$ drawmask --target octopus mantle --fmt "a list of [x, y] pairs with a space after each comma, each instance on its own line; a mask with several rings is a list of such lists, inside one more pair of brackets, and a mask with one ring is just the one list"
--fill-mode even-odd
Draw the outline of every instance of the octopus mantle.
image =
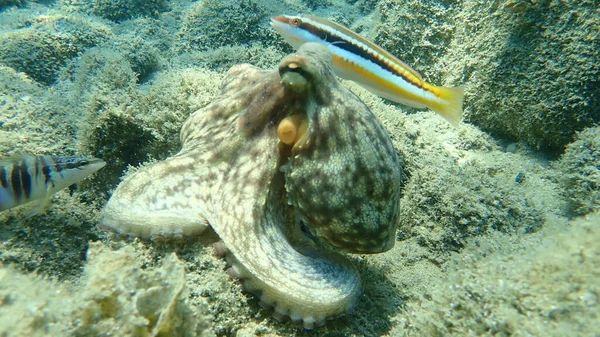
[[249, 65], [233, 66], [226, 75], [221, 95], [211, 104], [192, 114], [181, 129], [182, 150], [164, 161], [140, 169], [126, 178], [118, 187], [104, 209], [100, 226], [125, 234], [146, 238], [194, 236], [211, 226], [223, 242], [232, 273], [241, 279], [245, 288], [259, 297], [262, 304], [274, 306], [274, 316], [287, 316], [309, 328], [352, 310], [356, 306], [362, 290], [359, 274], [340, 252], [361, 253], [376, 253], [388, 250], [394, 246], [403, 173], [402, 164], [383, 125], [356, 96], [338, 82], [331, 69], [331, 55], [324, 46], [309, 43], [281, 61], [278, 71], [265, 71]]

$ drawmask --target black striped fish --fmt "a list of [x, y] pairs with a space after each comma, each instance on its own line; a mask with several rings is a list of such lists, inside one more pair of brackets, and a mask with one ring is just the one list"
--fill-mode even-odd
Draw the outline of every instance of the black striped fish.
[[60, 190], [80, 181], [105, 166], [105, 162], [96, 158], [87, 158], [80, 156], [56, 156], [48, 155], [42, 156], [24, 155], [12, 158], [0, 158], [0, 211], [12, 208], [33, 201], [37, 202], [36, 208], [31, 215], [37, 214], [49, 200], [53, 194]]
[[284, 15], [271, 18], [271, 26], [289, 43], [297, 50], [305, 42], [315, 42], [325, 44], [332, 53], [333, 71], [342, 78], [354, 81], [368, 90], [384, 98], [406, 105], [419, 108], [427, 107], [439, 114], [454, 125], [458, 124], [462, 117], [463, 87], [446, 87], [436, 86], [425, 81], [419, 73], [387, 51], [354, 32], [340, 25], [324, 19], [309, 15], [301, 15], [293, 16]]

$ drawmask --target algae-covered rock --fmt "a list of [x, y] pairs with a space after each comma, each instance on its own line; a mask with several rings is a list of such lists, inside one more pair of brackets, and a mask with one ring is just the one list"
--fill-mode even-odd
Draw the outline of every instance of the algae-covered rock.
[[60, 101], [60, 97], [39, 83], [33, 80], [24, 73], [17, 71], [13, 68], [0, 65], [0, 156], [18, 155], [24, 153], [47, 154], [72, 153], [76, 150], [73, 144], [73, 129], [67, 125], [66, 121], [69, 117], [69, 111], [65, 111], [65, 107]]
[[58, 88], [64, 92], [73, 114], [79, 118], [75, 123], [78, 127], [77, 137], [81, 151], [88, 152], [104, 160], [108, 163], [106, 170], [99, 175], [98, 186], [103, 185], [102, 191], [109, 191], [112, 186], [117, 184], [120, 176], [128, 165], [138, 165], [148, 159], [148, 154], [151, 150], [151, 144], [154, 138], [137, 119], [141, 95], [138, 88], [136, 73], [132, 70], [131, 65], [122, 53], [108, 48], [93, 48], [82, 55], [74, 64], [70, 65], [68, 74]]
[[168, 255], [164, 258], [160, 267], [152, 270], [142, 270], [137, 266], [133, 249], [129, 247], [114, 251], [100, 243], [91, 243], [87, 256], [88, 262], [85, 269], [84, 288], [80, 296], [80, 304], [73, 316], [73, 336], [103, 336], [119, 331], [118, 336], [203, 336], [208, 334], [206, 313], [202, 314], [199, 309], [188, 306], [183, 295], [185, 278], [184, 267], [174, 254]]
[[44, 111], [40, 109], [45, 103], [44, 91], [42, 86], [38, 83], [32, 80], [22, 73], [17, 72], [13, 68], [5, 66], [0, 66], [0, 82], [2, 85], [0, 88], [0, 125], [0, 155], [7, 156], [5, 155], [14, 154], [13, 151], [22, 151], [26, 140], [32, 138], [42, 140], [44, 136], [55, 138], [50, 134], [39, 133], [27, 127], [28, 125], [27, 120], [33, 117], [41, 118]]
[[598, 281], [600, 266], [600, 247], [597, 243], [600, 238], [600, 214], [593, 214], [586, 218], [580, 218], [557, 228], [546, 228], [543, 232], [517, 240], [501, 235], [492, 235], [479, 241], [478, 245], [455, 256], [451, 262], [445, 265], [443, 276], [428, 284], [427, 289], [416, 295], [408, 304], [404, 312], [398, 315], [395, 326], [389, 332], [390, 336], [544, 336], [552, 337], [573, 336], [596, 336], [598, 331], [597, 321], [600, 316], [600, 285]]
[[[420, 245], [443, 254], [461, 250], [470, 238], [483, 236], [496, 231], [507, 233], [528, 233], [537, 231], [545, 222], [546, 217], [562, 207], [562, 203], [556, 190], [556, 184], [546, 179], [549, 169], [533, 160], [527, 161], [522, 154], [501, 152], [498, 144], [485, 134], [473, 127], [463, 126], [457, 130], [441, 120], [436, 121], [425, 118], [430, 112], [411, 116], [395, 133], [401, 138], [394, 144], [405, 154], [410, 175], [400, 206], [400, 238], [417, 237]], [[400, 129], [411, 130], [402, 134]]]
[[384, 47], [421, 73], [425, 79], [439, 85], [464, 85], [466, 89], [465, 104], [465, 120], [495, 135], [526, 142], [535, 148], [559, 152], [573, 139], [575, 133], [600, 121], [600, 64], [598, 60], [600, 45], [600, 36], [594, 32], [600, 31], [600, 9], [594, 1], [561, 2], [553, 1], [429, 1], [377, 2], [377, 13], [381, 22], [376, 27], [372, 37], [374, 41]]
[[600, 210], [600, 126], [590, 128], [586, 129], [578, 134], [576, 141], [568, 145], [565, 152], [561, 158], [558, 166], [563, 171], [562, 182], [564, 193], [568, 201], [568, 210], [571, 215], [583, 215], [591, 212]]
[[272, 69], [278, 66], [278, 62], [287, 54], [277, 47], [264, 47], [257, 43], [248, 46], [241, 45], [233, 46], [226, 46], [209, 50], [182, 54], [177, 60], [181, 63], [200, 68], [206, 68], [220, 73], [224, 73], [236, 64], [249, 63], [263, 69]]
[[600, 121], [600, 63], [598, 59], [600, 48], [600, 35], [594, 32], [600, 31], [600, 8], [595, 1], [514, 1], [504, 2], [466, 2], [457, 18], [456, 39], [447, 59], [458, 67], [462, 66], [462, 81], [467, 87], [466, 111], [467, 120], [494, 134], [527, 142], [537, 148], [560, 151], [573, 140], [575, 133]]
[[[384, 48], [421, 73], [424, 78], [433, 83], [439, 84], [444, 70], [433, 67], [447, 51], [450, 43], [454, 35], [452, 26], [457, 3], [450, 1], [444, 2], [432, 0], [421, 1], [377, 2], [376, 6], [380, 22], [376, 27], [373, 37], [373, 41]], [[450, 6], [444, 3], [455, 4]]]
[[81, 274], [84, 263], [83, 257], [88, 247], [88, 241], [98, 239], [97, 223], [99, 219], [97, 213], [93, 211], [94, 207], [100, 208], [99, 196], [86, 193], [85, 189], [81, 188], [76, 191], [63, 190], [56, 194], [45, 208], [34, 216], [28, 216], [31, 212], [31, 205], [25, 205], [0, 213], [0, 221], [2, 225], [0, 257], [0, 265], [9, 265], [23, 272], [31, 272], [51, 277], [57, 280], [72, 280]]
[[179, 47], [182, 51], [197, 50], [205, 50], [230, 45], [248, 44], [253, 41], [265, 40], [269, 16], [261, 5], [256, 1], [235, 0], [233, 1], [203, 0], [194, 4], [184, 13], [182, 26], [178, 33]]
[[91, 243], [87, 255], [87, 262], [82, 280], [77, 285], [66, 283], [56, 283], [31, 274], [23, 274], [10, 268], [0, 266], [0, 334], [7, 337], [34, 336], [84, 336], [88, 337], [113, 335], [125, 337], [142, 336], [214, 336], [209, 327], [211, 318], [204, 307], [191, 307], [186, 301], [185, 278], [184, 267], [175, 254], [167, 255], [157, 267], [144, 270], [139, 267], [133, 248], [129, 247], [114, 251], [98, 242]]
[[121, 53], [129, 63], [131, 65], [131, 69], [137, 74], [137, 83], [144, 83], [157, 71], [161, 68], [161, 52], [157, 46], [159, 43], [148, 39], [148, 37], [138, 30], [136, 30], [130, 34], [124, 34], [114, 40], [113, 47]]
[[0, 0], [0, 10], [4, 9], [5, 7], [12, 6], [20, 6], [24, 5], [25, 1], [26, 0]]
[[111, 34], [110, 29], [105, 26], [83, 18], [71, 16], [62, 16], [41, 16], [31, 21], [29, 26], [13, 30], [0, 35], [0, 63], [10, 66], [19, 71], [27, 73], [30, 77], [43, 84], [51, 84], [56, 80], [59, 70], [72, 58], [78, 55], [86, 49], [105, 41]]
[[180, 142], [179, 135], [181, 126], [191, 113], [211, 103], [218, 94], [222, 75], [218, 73], [195, 68], [187, 68], [162, 73], [158, 75], [153, 83], [152, 87], [142, 93], [143, 97], [140, 112], [136, 116], [145, 127], [157, 140], [154, 145], [156, 155], [170, 153], [179, 150]]
[[133, 69], [129, 56], [118, 50], [106, 48], [91, 48], [70, 66], [58, 88], [68, 96], [68, 103], [76, 116], [79, 116], [77, 138], [81, 151], [90, 153], [110, 163], [98, 176], [96, 187], [101, 191], [107, 192], [118, 184], [121, 176], [128, 166], [136, 166], [154, 158], [163, 158], [178, 149], [180, 126], [190, 113], [208, 104], [216, 94], [221, 76], [215, 73], [193, 69], [186, 69], [157, 73], [151, 86], [141, 90], [137, 82], [138, 76]]
[[58, 336], [62, 335], [62, 325], [60, 319], [68, 315], [72, 303], [64, 296], [66, 289], [62, 286], [33, 275], [20, 273], [12, 268], [0, 265], [0, 335], [4, 337], [19, 337], [26, 336], [33, 337]]
[[118, 22], [137, 17], [146, 16], [157, 16], [159, 13], [167, 8], [167, 1], [163, 0], [120, 0], [116, 1], [112, 0], [92, 0], [93, 6], [92, 13], [99, 16]]
[[168, 1], [164, 0], [120, 0], [116, 1], [110, 0], [64, 0], [63, 2], [67, 9], [81, 11], [114, 21], [118, 23], [127, 20], [140, 17], [157, 17], [159, 13], [168, 9]]

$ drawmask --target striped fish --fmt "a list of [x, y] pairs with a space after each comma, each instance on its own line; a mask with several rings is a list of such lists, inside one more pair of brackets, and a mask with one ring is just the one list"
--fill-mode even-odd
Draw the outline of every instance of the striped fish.
[[333, 56], [332, 62], [335, 73], [342, 78], [354, 81], [368, 90], [386, 99], [413, 107], [422, 108], [427, 107], [439, 114], [455, 126], [462, 120], [463, 87], [439, 87], [426, 82], [419, 73], [385, 50], [345, 27], [321, 18], [309, 15], [303, 15], [291, 16], [284, 15], [271, 18], [271, 26], [289, 43], [297, 50], [305, 42], [317, 42], [327, 45]]
[[0, 211], [8, 209], [33, 201], [37, 202], [36, 208], [31, 215], [38, 214], [54, 193], [81, 180], [105, 166], [105, 162], [96, 158], [86, 158], [79, 156], [42, 156], [24, 155], [19, 157], [9, 158], [0, 158]]

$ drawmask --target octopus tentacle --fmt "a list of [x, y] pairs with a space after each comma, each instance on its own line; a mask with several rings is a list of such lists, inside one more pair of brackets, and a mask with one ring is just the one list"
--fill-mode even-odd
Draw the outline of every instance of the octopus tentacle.
[[[257, 294], [262, 304], [274, 306], [274, 315], [286, 315], [295, 321], [302, 321], [305, 328], [311, 328], [315, 325], [351, 310], [356, 304], [361, 293], [361, 284], [359, 275], [348, 261], [339, 256], [321, 251], [314, 251], [309, 254], [304, 250], [301, 254], [288, 240], [285, 226], [289, 226], [283, 213], [286, 208], [282, 203], [282, 188], [261, 189], [264, 193], [257, 194], [255, 186], [260, 186], [264, 177], [254, 174], [252, 179], [247, 179], [242, 190], [236, 190], [235, 197], [223, 202], [218, 208], [222, 210], [211, 223], [227, 247], [233, 275], [239, 277], [247, 291]], [[262, 174], [282, 175], [277, 170], [261, 172]], [[281, 184], [281, 179], [273, 178], [270, 184]], [[226, 194], [233, 192], [226, 186], [222, 186]], [[263, 163], [273, 158], [262, 157]], [[249, 205], [248, 199], [256, 201], [253, 205]], [[236, 227], [227, 225], [236, 222]], [[252, 221], [256, 217], [262, 221]], [[240, 174], [232, 171], [231, 175]]]
[[[201, 177], [197, 173], [189, 174], [190, 169], [194, 167], [194, 161], [190, 158], [176, 156], [152, 166], [143, 167], [132, 174], [120, 184], [103, 210], [100, 227], [112, 230], [120, 234], [150, 239], [191, 236], [202, 233], [209, 225], [203, 214], [206, 214], [206, 196], [202, 195]], [[179, 171], [183, 174], [171, 174]]]

